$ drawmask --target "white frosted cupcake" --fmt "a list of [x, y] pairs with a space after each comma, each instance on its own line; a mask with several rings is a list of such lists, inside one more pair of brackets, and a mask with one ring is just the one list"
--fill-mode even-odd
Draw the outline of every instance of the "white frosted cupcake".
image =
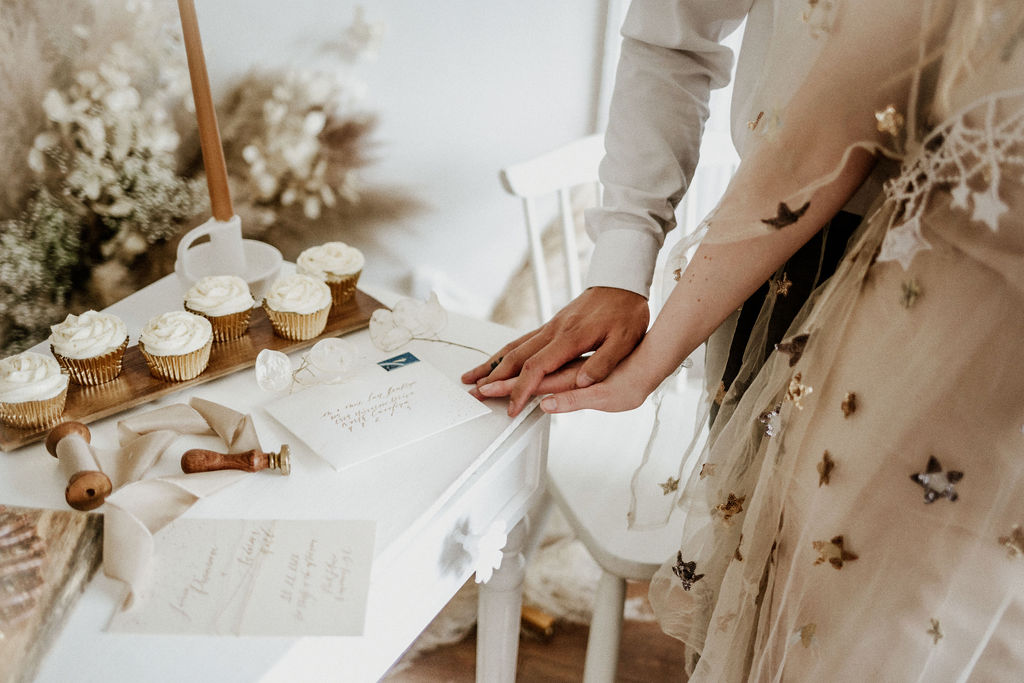
[[354, 295], [357, 283], [365, 263], [365, 258], [361, 251], [342, 242], [328, 242], [321, 245], [308, 248], [301, 252], [296, 262], [297, 272], [309, 275], [325, 281], [330, 286], [334, 306], [339, 306], [349, 301]]
[[139, 347], [153, 376], [166, 381], [181, 381], [193, 379], [204, 371], [209, 361], [212, 344], [212, 325], [206, 318], [186, 311], [171, 311], [151, 318], [143, 329], [139, 339]]
[[66, 368], [72, 382], [82, 385], [98, 385], [112, 380], [120, 374], [124, 352], [128, 344], [128, 335], [125, 323], [115, 315], [89, 310], [78, 316], [69, 314], [63, 322], [52, 326], [49, 341], [52, 353], [61, 367]]
[[64, 408], [69, 382], [69, 376], [63, 373], [57, 359], [36, 353], [28, 351], [0, 360], [0, 422], [14, 427], [39, 429], [51, 426], [59, 421]]
[[184, 304], [185, 310], [202, 316], [211, 321], [213, 342], [221, 342], [239, 338], [248, 331], [252, 308], [255, 303], [247, 284], [242, 278], [232, 275], [215, 275], [202, 278], [186, 292]]
[[276, 334], [281, 337], [291, 340], [305, 340], [313, 338], [322, 333], [326, 325], [332, 302], [332, 294], [326, 283], [312, 276], [296, 273], [276, 280], [272, 285], [263, 303], [264, 308]]

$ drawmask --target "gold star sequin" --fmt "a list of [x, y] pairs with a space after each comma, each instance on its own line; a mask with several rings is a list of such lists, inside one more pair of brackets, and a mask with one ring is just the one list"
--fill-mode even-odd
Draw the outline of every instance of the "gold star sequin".
[[810, 202], [806, 202], [800, 207], [796, 209], [790, 209], [788, 205], [784, 202], [780, 202], [777, 209], [777, 216], [767, 219], [761, 219], [761, 222], [776, 229], [781, 229], [797, 222], [806, 212], [809, 208]]
[[708, 463], [704, 463], [700, 471], [699, 475], [699, 479], [703, 479], [708, 476], [713, 476], [717, 464]]
[[798, 371], [792, 378], [787, 390], [786, 399], [792, 401], [796, 408], [802, 410], [803, 408], [802, 400], [813, 392], [813, 387], [802, 384], [802, 374]]
[[834, 536], [830, 541], [812, 541], [813, 549], [819, 553], [819, 557], [814, 562], [814, 566], [827, 562], [832, 565], [835, 569], [839, 570], [843, 567], [845, 562], [857, 560], [858, 556], [844, 548], [844, 539], [842, 535]]
[[932, 636], [933, 640], [933, 644], [937, 644], [943, 636], [940, 626], [940, 621], [931, 617], [930, 622], [931, 626], [927, 633]]
[[714, 506], [721, 514], [723, 521], [729, 522], [733, 516], [743, 511], [743, 503], [745, 500], [745, 496], [741, 496], [737, 497], [734, 493], [730, 492], [726, 502]]
[[1024, 557], [1024, 531], [1019, 525], [1015, 525], [1009, 535], [998, 538], [999, 544], [1007, 548], [1008, 554], [1010, 558]]
[[779, 279], [773, 281], [773, 285], [775, 292], [778, 296], [788, 296], [789, 290], [793, 283], [788, 278], [787, 274], [784, 271]]
[[905, 122], [903, 115], [899, 113], [894, 105], [890, 104], [880, 111], [875, 112], [876, 124], [877, 130], [888, 134], [894, 137], [898, 136], [902, 130]]
[[720, 406], [724, 400], [726, 394], [726, 390], [724, 382], [720, 382], [717, 389], [716, 394], [713, 400], [715, 404]]
[[777, 350], [790, 356], [789, 362], [789, 366], [792, 367], [799, 361], [806, 347], [807, 342], [809, 339], [809, 333], [804, 333], [783, 341], [774, 346]]
[[777, 404], [773, 408], [763, 411], [758, 417], [758, 422], [762, 425], [765, 436], [769, 437], [773, 437], [778, 433], [781, 428], [781, 417], [780, 419], [781, 404]]
[[908, 281], [904, 281], [901, 286], [902, 291], [901, 296], [901, 303], [904, 308], [910, 309], [916, 303], [917, 299], [921, 296], [922, 292], [916, 278], [912, 278]]
[[845, 418], [847, 418], [855, 412], [858, 405], [857, 400], [857, 396], [855, 392], [847, 392], [841, 404], [841, 408]]
[[682, 558], [681, 550], [677, 554], [676, 562], [672, 568], [673, 573], [678, 577], [684, 590], [689, 591], [695, 583], [703, 578], [705, 574], [696, 574], [696, 561], [685, 562]]
[[830, 475], [836, 465], [829, 452], [825, 449], [823, 456], [822, 461], [818, 463], [817, 468], [819, 475], [819, 486], [830, 484]]
[[679, 478], [669, 477], [665, 482], [657, 484], [663, 489], [663, 495], [667, 495], [677, 490], [680, 481]]
[[816, 630], [816, 623], [810, 623], [805, 625], [798, 630], [799, 638], [801, 643], [804, 648], [809, 648], [813, 641]]

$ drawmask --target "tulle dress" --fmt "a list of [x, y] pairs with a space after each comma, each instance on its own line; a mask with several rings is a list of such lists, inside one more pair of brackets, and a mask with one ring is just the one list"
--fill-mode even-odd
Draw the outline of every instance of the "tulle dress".
[[[849, 116], [849, 137], [822, 150], [813, 130], [806, 131], [807, 144], [781, 151], [770, 141], [741, 168], [722, 202], [708, 220], [708, 239], [741, 239], [759, 230], [783, 229], [858, 147], [894, 159], [901, 165], [851, 241], [837, 272], [814, 294], [774, 353], [761, 359], [756, 332], [745, 367], [727, 394], [706, 397], [721, 404], [706, 441], [696, 444], [662, 473], [638, 473], [633, 522], [643, 525], [670, 505], [686, 517], [678, 555], [668, 559], [651, 584], [651, 598], [662, 627], [692, 647], [692, 681], [1024, 681], [1024, 9], [1019, 2], [816, 1], [808, 7], [830, 11], [816, 27], [833, 52], [808, 70], [807, 82], [781, 111], [781, 121]], [[668, 501], [648, 482], [680, 475], [685, 485]], [[784, 288], [772, 288], [761, 319], [765, 319]], [[666, 458], [651, 457], [643, 468], [667, 468]]]

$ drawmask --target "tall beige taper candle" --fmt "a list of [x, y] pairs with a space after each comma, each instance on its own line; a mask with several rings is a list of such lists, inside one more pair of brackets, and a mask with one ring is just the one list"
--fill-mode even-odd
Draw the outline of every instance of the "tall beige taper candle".
[[213, 217], [220, 221], [227, 221], [234, 215], [228, 184], [226, 165], [210, 89], [210, 85], [199, 30], [196, 12], [193, 0], [177, 0], [179, 8], [196, 112], [202, 156], [206, 173]]

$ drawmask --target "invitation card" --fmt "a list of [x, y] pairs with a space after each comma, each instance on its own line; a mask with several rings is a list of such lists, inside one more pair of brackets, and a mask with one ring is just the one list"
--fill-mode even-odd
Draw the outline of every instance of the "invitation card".
[[112, 632], [289, 636], [360, 635], [363, 631], [376, 524], [372, 521], [292, 520], [228, 520], [179, 518], [155, 534], [151, 581], [137, 593], [130, 609], [115, 613], [107, 629]]

